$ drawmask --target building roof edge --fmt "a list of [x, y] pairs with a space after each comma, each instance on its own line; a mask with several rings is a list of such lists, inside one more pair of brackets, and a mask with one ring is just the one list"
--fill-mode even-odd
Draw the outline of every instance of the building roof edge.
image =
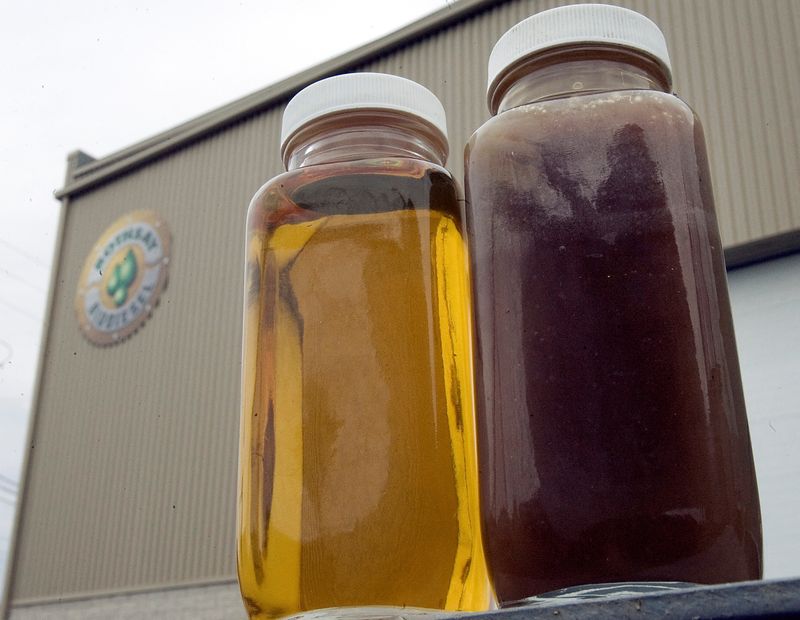
[[477, 13], [487, 10], [509, 0], [460, 0], [379, 39], [309, 68], [288, 78], [243, 97], [151, 137], [98, 159], [86, 161], [70, 170], [69, 181], [54, 194], [57, 199], [63, 199], [88, 190], [96, 186], [234, 123], [246, 117], [267, 109], [282, 100], [287, 100], [307, 84], [362, 64], [429, 34], [440, 31]]

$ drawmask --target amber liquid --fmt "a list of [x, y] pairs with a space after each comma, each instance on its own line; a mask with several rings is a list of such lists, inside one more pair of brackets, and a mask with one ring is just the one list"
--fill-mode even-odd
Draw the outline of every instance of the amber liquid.
[[501, 603], [563, 587], [612, 581], [665, 580], [712, 583], [760, 578], [761, 572], [760, 514], [720, 241], [714, 212], [702, 128], [685, 104], [663, 92], [631, 91], [580, 96], [522, 106], [497, 116], [475, 134], [467, 149], [467, 192], [477, 331], [476, 379], [483, 522], [488, 568]]
[[467, 265], [457, 193], [450, 176], [441, 169], [412, 159], [313, 166], [283, 175], [268, 184], [250, 207], [245, 318], [238, 565], [241, 590], [251, 617], [268, 618], [318, 608], [381, 605], [463, 610], [486, 609], [488, 586], [480, 539], [475, 455]]

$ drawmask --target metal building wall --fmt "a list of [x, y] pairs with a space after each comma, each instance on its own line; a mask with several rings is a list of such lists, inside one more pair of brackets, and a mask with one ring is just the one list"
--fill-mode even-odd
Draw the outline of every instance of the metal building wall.
[[[52, 313], [19, 543], [14, 600], [100, 592], [154, 584], [166, 584], [233, 576], [232, 533], [234, 526], [242, 275], [243, 214], [250, 197], [274, 167], [260, 141], [277, 131], [279, 115], [266, 115], [241, 124], [70, 201], [60, 257], [58, 282]], [[174, 239], [168, 286], [150, 320], [129, 341], [101, 350], [88, 343], [77, 328], [73, 301], [83, 260], [102, 231], [123, 213], [142, 208], [155, 209], [168, 221]]]
[[[727, 247], [800, 227], [800, 205], [797, 198], [800, 187], [800, 124], [798, 120], [800, 85], [795, 77], [800, 66], [800, 3], [790, 0], [602, 0], [639, 11], [654, 20], [667, 35], [675, 79], [674, 90], [693, 106], [703, 121], [707, 137], [722, 237]], [[365, 64], [364, 70], [393, 72], [420, 81], [439, 95], [447, 109], [453, 150], [449, 165], [459, 179], [462, 174], [461, 150], [468, 136], [489, 116], [483, 98], [486, 88], [486, 65], [492, 46], [510, 26], [538, 11], [574, 2], [553, 0], [527, 0], [500, 4], [479, 17], [423, 40], [413, 46]]]
[[[230, 580], [234, 575], [234, 528], [240, 340], [243, 222], [248, 200], [262, 182], [279, 171], [278, 140], [281, 108], [297, 87], [328, 72], [363, 70], [392, 72], [422, 82], [440, 96], [448, 112], [452, 148], [450, 168], [461, 177], [461, 149], [468, 136], [487, 116], [484, 95], [488, 53], [501, 32], [533, 12], [568, 2], [466, 0], [406, 30], [416, 41], [398, 46], [394, 37], [287, 81], [276, 98], [274, 87], [215, 113], [78, 170], [88, 181], [68, 202], [16, 546], [12, 601], [18, 604], [174, 584]], [[800, 124], [795, 119], [800, 93], [800, 3], [793, 0], [633, 0], [619, 3], [649, 15], [667, 32], [676, 78], [675, 90], [691, 103], [705, 121], [722, 232], [728, 246], [800, 228]], [[94, 348], [81, 337], [72, 307], [82, 262], [101, 232], [120, 215], [141, 208], [155, 209], [168, 221], [174, 238], [169, 283], [151, 319], [129, 341], [107, 349]], [[81, 174], [66, 186], [81, 188]]]

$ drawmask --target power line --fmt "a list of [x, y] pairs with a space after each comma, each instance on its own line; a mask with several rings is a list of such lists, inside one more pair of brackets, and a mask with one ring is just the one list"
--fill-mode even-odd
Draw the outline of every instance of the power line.
[[26, 251], [21, 249], [2, 238], [0, 238], [0, 244], [4, 245], [42, 268], [47, 269], [48, 265], [43, 262], [42, 260]]
[[5, 274], [12, 279], [25, 285], [41, 293], [45, 293], [46, 291], [40, 287], [33, 284], [29, 281], [24, 278], [13, 273], [6, 269], [1, 269]]
[[18, 486], [18, 483], [7, 477], [3, 476], [0, 475], [0, 485], [2, 485], [16, 487]]
[[13, 310], [39, 323], [42, 323], [42, 318], [34, 315], [26, 310], [15, 305], [1, 298], [0, 299], [0, 303]]
[[[8, 342], [3, 339], [0, 339], [0, 368], [7, 362], [13, 358], [14, 354], [14, 350], [12, 345]], [[1, 350], [6, 349], [8, 353], [2, 353]]]
[[9, 484], [16, 486], [18, 485], [18, 481], [15, 480], [0, 473], [0, 480], [4, 481]]

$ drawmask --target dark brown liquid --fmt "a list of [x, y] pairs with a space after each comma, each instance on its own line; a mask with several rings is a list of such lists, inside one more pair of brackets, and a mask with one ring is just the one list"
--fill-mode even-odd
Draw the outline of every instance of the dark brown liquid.
[[674, 97], [658, 92], [630, 91], [561, 99], [512, 109], [491, 120], [474, 135], [467, 150], [467, 192], [477, 331], [477, 399], [482, 510], [487, 559], [499, 601], [504, 602], [571, 585], [630, 580], [676, 580], [703, 583], [756, 579], [762, 574], [760, 514], [719, 236], [714, 213], [702, 128], [689, 109]]

